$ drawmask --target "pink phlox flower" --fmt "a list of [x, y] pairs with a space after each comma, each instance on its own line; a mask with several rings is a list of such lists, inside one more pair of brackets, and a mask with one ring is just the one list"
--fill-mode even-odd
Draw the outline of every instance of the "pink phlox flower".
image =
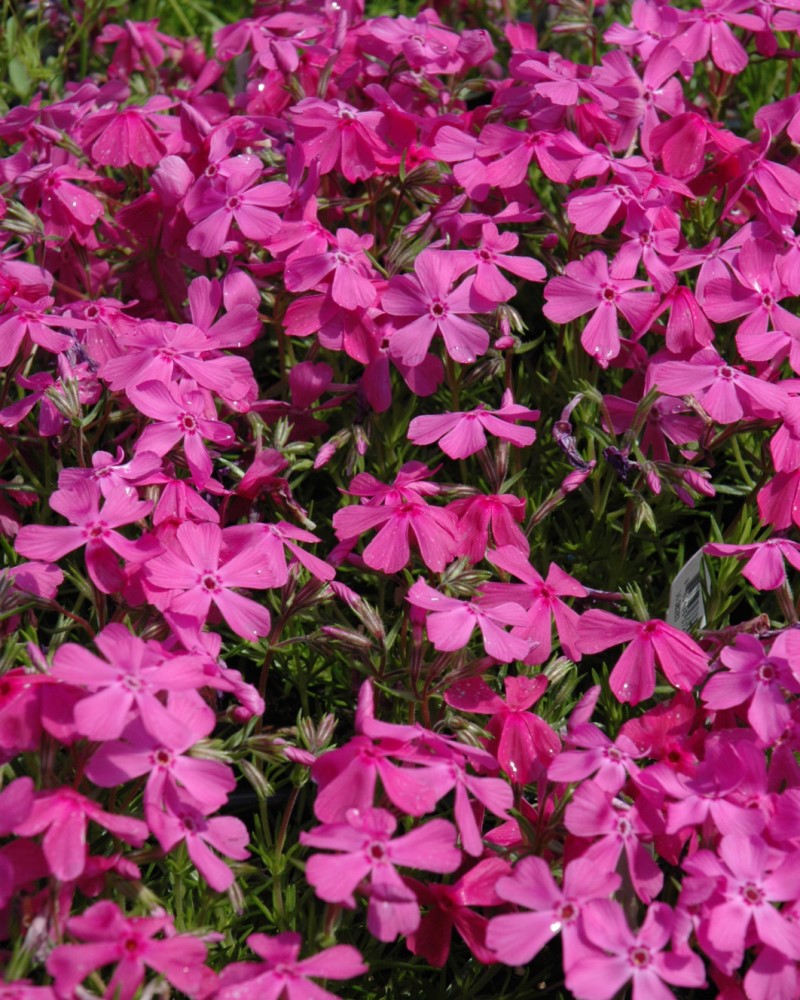
[[621, 245], [612, 266], [614, 277], [635, 278], [639, 264], [643, 266], [655, 289], [665, 295], [677, 282], [669, 264], [674, 257], [680, 240], [680, 224], [677, 215], [665, 206], [654, 208], [631, 205], [621, 231], [630, 238]]
[[134, 390], [128, 386], [128, 395], [138, 410], [153, 421], [145, 427], [134, 444], [135, 454], [149, 452], [162, 457], [180, 442], [195, 486], [199, 489], [207, 488], [213, 472], [213, 459], [205, 443], [206, 439], [220, 446], [231, 446], [235, 437], [233, 429], [226, 423], [217, 419], [216, 410], [207, 397], [190, 379], [180, 383], [165, 384], [159, 381], [147, 381]]
[[[193, 487], [189, 481], [182, 479], [177, 479], [165, 475], [162, 491], [153, 512], [153, 525], [158, 527], [166, 523], [177, 525], [187, 520], [219, 522], [219, 514]], [[209, 489], [213, 482], [205, 487]]]
[[423, 916], [417, 930], [407, 936], [407, 945], [411, 953], [422, 957], [432, 966], [441, 968], [447, 963], [453, 929], [457, 930], [475, 958], [486, 965], [496, 962], [498, 957], [486, 944], [487, 918], [470, 907], [502, 906], [502, 900], [495, 888], [498, 879], [511, 874], [510, 863], [498, 857], [489, 857], [479, 861], [452, 885], [432, 883], [425, 884], [406, 878], [406, 884], [412, 886], [419, 902], [427, 911]]
[[738, 152], [731, 165], [732, 182], [728, 187], [728, 197], [723, 211], [727, 214], [736, 206], [746, 184], [759, 188], [766, 203], [762, 208], [763, 215], [769, 219], [775, 229], [793, 225], [800, 206], [800, 175], [793, 167], [768, 159], [772, 138], [768, 129], [762, 133], [758, 142]]
[[703, 701], [708, 708], [715, 711], [735, 708], [748, 702], [747, 719], [753, 729], [765, 744], [772, 745], [782, 736], [790, 722], [791, 714], [785, 693], [800, 694], [800, 679], [792, 672], [787, 656], [786, 635], [779, 636], [768, 652], [754, 635], [739, 634], [732, 646], [726, 647], [719, 656], [725, 669], [713, 674], [703, 688]]
[[168, 151], [163, 137], [178, 124], [176, 119], [169, 119], [161, 113], [173, 106], [173, 101], [164, 95], [151, 96], [142, 106], [114, 107], [102, 107], [84, 118], [79, 129], [79, 140], [96, 164], [105, 166], [124, 167], [132, 165], [143, 168], [157, 165]]
[[618, 793], [630, 776], [635, 776], [639, 770], [634, 761], [645, 756], [631, 739], [620, 733], [614, 742], [595, 725], [587, 723], [570, 728], [569, 745], [577, 749], [563, 749], [548, 768], [548, 780], [559, 782], [578, 782], [593, 775], [593, 781], [599, 788], [612, 794]]
[[569, 183], [588, 148], [572, 133], [561, 128], [561, 115], [557, 109], [549, 109], [544, 115], [540, 114], [529, 121], [527, 130], [523, 132], [509, 126], [496, 123], [486, 124], [481, 131], [477, 153], [481, 158], [495, 157], [486, 169], [487, 180], [493, 185], [506, 189], [515, 187], [526, 181], [530, 164], [533, 160], [551, 181], [564, 184]]
[[704, 547], [704, 552], [710, 555], [724, 557], [736, 557], [745, 562], [741, 574], [759, 590], [773, 590], [779, 588], [787, 579], [784, 559], [796, 569], [800, 569], [800, 543], [784, 538], [773, 537], [757, 543], [739, 545], [718, 543], [710, 543]]
[[289, 576], [285, 550], [316, 579], [327, 582], [334, 578], [335, 572], [333, 566], [303, 549], [297, 542], [316, 544], [321, 539], [311, 532], [282, 521], [275, 523], [261, 523], [231, 527], [225, 530], [225, 539], [231, 556], [236, 555], [248, 547], [256, 546], [260, 549], [265, 565], [270, 568], [263, 573], [265, 587], [282, 587], [287, 583]]
[[[458, 547], [456, 517], [448, 511], [430, 506], [421, 499], [420, 493], [439, 489], [434, 484], [418, 482], [429, 471], [425, 466], [409, 477], [407, 482], [388, 487], [368, 477], [363, 480], [364, 488], [378, 501], [383, 500], [381, 507], [374, 503], [347, 506], [337, 511], [333, 518], [333, 526], [338, 539], [344, 543], [373, 528], [380, 527], [376, 536], [365, 548], [362, 558], [369, 567], [389, 573], [397, 572], [408, 564], [411, 555], [409, 534], [413, 534], [424, 563], [433, 572], [441, 572], [454, 557]], [[399, 499], [398, 494], [413, 494], [413, 499]], [[349, 488], [352, 493], [355, 479]]]
[[0, 305], [5, 306], [12, 297], [16, 297], [27, 302], [34, 302], [49, 295], [52, 290], [54, 281], [53, 275], [42, 267], [23, 261], [10, 259], [0, 254]]
[[446, 252], [425, 249], [415, 260], [413, 275], [393, 276], [381, 298], [382, 309], [391, 317], [410, 320], [403, 325], [394, 325], [390, 338], [390, 353], [412, 367], [423, 362], [436, 332], [444, 338], [446, 350], [454, 362], [471, 363], [488, 350], [489, 335], [486, 329], [467, 317], [479, 313], [492, 313], [496, 303], [479, 296], [474, 289], [475, 277], [468, 277], [457, 286], [452, 288], [459, 266], [459, 262]]
[[238, 495], [252, 501], [264, 490], [281, 496], [290, 496], [289, 482], [278, 474], [289, 468], [289, 461], [276, 449], [266, 448], [256, 454], [251, 464], [238, 484], [236, 491]]
[[714, 962], [731, 972], [741, 964], [746, 946], [750, 943], [749, 931], [754, 929], [757, 939], [795, 961], [800, 958], [800, 925], [790, 921], [772, 904], [796, 901], [800, 895], [800, 861], [795, 852], [787, 853], [768, 845], [761, 836], [730, 833], [722, 838], [716, 853], [703, 849], [685, 859], [683, 866], [694, 882], [715, 881], [716, 892], [706, 903], [699, 931], [701, 943], [704, 938], [712, 945]]
[[32, 779], [26, 776], [11, 781], [0, 793], [0, 836], [4, 837], [15, 832], [16, 827], [23, 823], [30, 816], [34, 802], [34, 789]]
[[[136, 718], [126, 726], [119, 740], [107, 740], [93, 753], [86, 770], [87, 777], [99, 787], [112, 788], [147, 774], [144, 796], [145, 816], [149, 819], [153, 810], [161, 811], [165, 786], [170, 785], [177, 791], [181, 786], [199, 803], [204, 812], [213, 812], [225, 804], [236, 783], [232, 768], [219, 761], [188, 756], [187, 752], [196, 744], [210, 736], [216, 724], [216, 715], [195, 691], [173, 691], [169, 693], [166, 709], [176, 724], [170, 727], [170, 731], [155, 736]], [[180, 731], [179, 726], [185, 735], [180, 739], [174, 739]]]
[[518, 79], [533, 83], [532, 91], [555, 105], [565, 107], [576, 107], [582, 97], [608, 111], [616, 108], [618, 101], [602, 92], [589, 77], [586, 68], [570, 61], [556, 52], [540, 52], [515, 63], [514, 74]]
[[55, 165], [49, 162], [36, 165], [15, 178], [15, 183], [22, 188], [22, 200], [30, 210], [38, 212], [43, 221], [46, 235], [66, 238], [74, 237], [79, 243], [86, 243], [92, 226], [104, 213], [103, 203], [91, 192], [70, 182], [74, 180], [89, 181], [100, 181], [99, 176], [93, 170], [67, 165]]
[[596, 900], [589, 903], [583, 912], [582, 929], [587, 941], [597, 950], [592, 954], [584, 954], [565, 969], [567, 989], [579, 1000], [610, 1000], [630, 981], [632, 985], [632, 1000], [673, 1000], [674, 994], [665, 984], [681, 987], [703, 987], [706, 983], [704, 966], [701, 957], [688, 949], [664, 951], [673, 934], [675, 914], [667, 904], [654, 903], [649, 906], [641, 929], [633, 932], [619, 903], [609, 900]]
[[16, 592], [21, 601], [27, 601], [32, 596], [46, 601], [54, 598], [64, 578], [63, 572], [52, 563], [33, 561], [27, 561], [0, 571], [0, 586], [7, 581], [12, 592]]
[[243, 155], [227, 160], [227, 169], [212, 180], [201, 178], [188, 193], [184, 205], [188, 220], [194, 224], [187, 236], [188, 245], [205, 257], [215, 257], [227, 244], [231, 226], [234, 222], [245, 238], [263, 243], [280, 230], [281, 220], [274, 210], [285, 207], [290, 197], [290, 189], [284, 181], [273, 181], [257, 184], [263, 172], [263, 165], [260, 159], [252, 155]]
[[483, 403], [474, 411], [415, 417], [408, 426], [408, 437], [414, 444], [423, 445], [438, 442], [443, 452], [453, 459], [466, 458], [487, 446], [486, 432], [520, 447], [530, 446], [536, 439], [536, 429], [516, 426], [516, 420], [533, 421], [538, 420], [541, 411], [532, 410], [514, 402], [511, 390], [505, 390], [500, 409], [488, 410]]
[[334, 302], [341, 307], [349, 309], [369, 307], [375, 300], [377, 292], [372, 280], [376, 273], [364, 252], [372, 247], [374, 241], [371, 235], [359, 236], [350, 229], [337, 229], [335, 236], [335, 245], [328, 250], [304, 255], [299, 251], [290, 257], [285, 270], [285, 281], [287, 289], [294, 292], [300, 292], [319, 287], [332, 274], [331, 295]]
[[261, 550], [256, 546], [243, 546], [233, 556], [222, 548], [227, 539], [219, 525], [208, 522], [187, 522], [178, 525], [175, 546], [164, 551], [144, 566], [147, 583], [168, 595], [166, 609], [169, 614], [184, 616], [199, 624], [206, 621], [212, 602], [235, 633], [250, 641], [269, 633], [271, 619], [267, 608], [235, 592], [232, 588], [269, 589], [272, 572]]
[[341, 406], [340, 400], [335, 397], [315, 406], [318, 400], [329, 391], [333, 382], [333, 369], [324, 362], [301, 362], [293, 366], [288, 376], [290, 402], [279, 400], [264, 400], [256, 402], [251, 408], [267, 422], [271, 424], [282, 418], [292, 423], [291, 434], [293, 440], [303, 440], [327, 434], [328, 424], [317, 418], [316, 414], [328, 408]]
[[585, 327], [581, 339], [584, 349], [604, 367], [621, 352], [617, 312], [621, 312], [636, 334], [642, 334], [649, 325], [653, 314], [660, 301], [659, 293], [634, 291], [645, 286], [646, 282], [630, 279], [616, 278], [609, 273], [607, 257], [600, 251], [593, 251], [584, 258], [567, 264], [564, 275], [551, 279], [545, 287], [545, 316], [557, 323], [566, 323], [592, 311], [592, 315]]
[[120, 490], [131, 490], [135, 486], [153, 483], [159, 480], [162, 462], [160, 457], [150, 452], [141, 452], [129, 460], [125, 460], [123, 448], [117, 447], [116, 455], [103, 451], [97, 451], [92, 454], [92, 468], [68, 467], [59, 472], [58, 489], [67, 490], [73, 489], [79, 483], [87, 480], [96, 482], [103, 497], [107, 498]]
[[730, 424], [742, 419], [753, 418], [775, 421], [782, 413], [786, 404], [786, 394], [780, 386], [752, 376], [729, 364], [714, 350], [709, 348], [694, 355], [691, 361], [667, 361], [652, 365], [648, 371], [647, 388], [655, 387], [667, 395], [695, 398], [712, 419], [721, 424]]
[[555, 731], [538, 716], [528, 710], [540, 698], [547, 686], [547, 679], [542, 673], [533, 677], [507, 676], [504, 680], [506, 696], [505, 701], [480, 678], [468, 678], [448, 688], [445, 694], [445, 702], [455, 709], [492, 716], [485, 727], [491, 738], [487, 748], [493, 753], [503, 769], [516, 785], [522, 786], [530, 783], [542, 775], [561, 748], [561, 742]]
[[676, 284], [669, 289], [663, 297], [661, 305], [654, 315], [654, 319], [661, 317], [665, 311], [669, 313], [665, 333], [665, 341], [667, 348], [671, 353], [681, 355], [690, 354], [709, 346], [714, 340], [714, 331], [699, 304], [692, 290], [685, 286]]
[[659, 703], [638, 717], [629, 720], [621, 726], [619, 732], [629, 737], [645, 755], [658, 761], [663, 760], [675, 769], [691, 774], [697, 761], [696, 745], [704, 742], [703, 730], [698, 730], [693, 738], [690, 734], [696, 725], [699, 713], [693, 695], [685, 692], [677, 692], [670, 700]]
[[782, 422], [770, 442], [770, 451], [775, 470], [780, 473], [794, 473], [800, 466], [800, 398], [797, 394], [797, 389], [800, 384], [795, 380], [784, 379], [781, 383], [782, 388], [786, 389], [788, 393], [782, 415]]
[[446, 652], [462, 649], [468, 644], [476, 627], [480, 630], [486, 653], [503, 663], [525, 658], [529, 649], [529, 642], [506, 632], [501, 625], [522, 625], [527, 619], [524, 609], [518, 604], [506, 603], [486, 608], [474, 601], [462, 601], [445, 595], [418, 579], [408, 592], [407, 599], [411, 604], [427, 611], [426, 632], [435, 649]]
[[322, 823], [343, 822], [349, 809], [362, 811], [372, 807], [378, 777], [388, 799], [403, 813], [417, 817], [433, 811], [437, 803], [452, 786], [447, 774], [433, 762], [423, 761], [424, 766], [398, 766], [389, 759], [399, 757], [404, 764], [411, 756], [405, 745], [407, 741], [397, 737], [376, 741], [364, 734], [353, 738], [344, 746], [321, 755], [311, 767], [311, 776], [320, 787], [314, 802], [314, 813]]
[[586, 781], [579, 785], [567, 806], [564, 820], [567, 830], [575, 836], [592, 841], [582, 855], [604, 870], [614, 871], [624, 852], [629, 876], [635, 892], [643, 902], [648, 903], [660, 893], [664, 882], [663, 874], [646, 846], [655, 836], [663, 831], [663, 820], [642, 796], [633, 804], [626, 804], [593, 782]]
[[512, 632], [530, 643], [530, 649], [525, 659], [525, 663], [536, 664], [545, 662], [552, 652], [552, 622], [555, 621], [558, 637], [567, 655], [574, 661], [580, 660], [581, 654], [577, 641], [578, 614], [562, 600], [566, 597], [586, 597], [587, 591], [579, 582], [551, 562], [546, 580], [531, 566], [526, 555], [516, 546], [503, 546], [487, 554], [489, 562], [523, 582], [518, 584], [490, 583], [482, 584], [480, 603], [487, 606], [498, 601], [511, 601], [522, 605], [527, 612], [524, 624], [515, 626]]
[[620, 875], [584, 858], [573, 859], [564, 869], [563, 888], [558, 886], [547, 863], [541, 858], [529, 856], [521, 859], [510, 874], [498, 880], [496, 890], [501, 899], [520, 907], [521, 911], [491, 917], [487, 932], [487, 943], [500, 961], [513, 966], [529, 963], [556, 934], [561, 933], [565, 967], [569, 967], [588, 950], [580, 931], [582, 913], [591, 901], [610, 897], [619, 887], [622, 881]]
[[104, 900], [91, 906], [79, 916], [69, 917], [66, 930], [72, 937], [87, 943], [58, 945], [47, 958], [47, 972], [54, 977], [59, 995], [77, 996], [80, 985], [89, 973], [106, 966], [115, 965], [105, 996], [125, 1000], [132, 1000], [144, 980], [147, 967], [162, 975], [177, 989], [191, 996], [198, 994], [201, 983], [207, 984], [212, 973], [203, 966], [206, 955], [206, 945], [194, 935], [175, 933], [169, 916], [125, 917], [113, 902]]
[[444, 124], [436, 131], [435, 140], [430, 150], [431, 156], [435, 159], [452, 165], [453, 175], [469, 197], [486, 197], [489, 193], [491, 185], [488, 173], [488, 164], [485, 158], [479, 155], [479, 138], [449, 124]]
[[371, 21], [361, 43], [367, 51], [382, 56], [388, 50], [401, 52], [412, 70], [429, 74], [449, 74], [461, 72], [464, 64], [458, 54], [460, 35], [442, 24], [438, 14], [434, 9], [423, 9], [414, 19], [401, 15], [396, 17], [380, 16]]
[[399, 933], [406, 935], [416, 930], [420, 922], [419, 904], [413, 891], [404, 885], [395, 865], [443, 873], [455, 871], [461, 863], [461, 853], [455, 845], [456, 830], [447, 820], [435, 819], [392, 840], [398, 821], [384, 809], [350, 810], [346, 813], [345, 822], [326, 824], [300, 834], [301, 845], [338, 853], [311, 855], [306, 866], [306, 877], [319, 898], [351, 908], [355, 906], [354, 891], [369, 877], [368, 929], [379, 941], [393, 941]]
[[219, 395], [224, 399], [237, 399], [247, 393], [249, 380], [252, 376], [244, 359], [227, 356], [207, 357], [218, 346], [218, 342], [192, 324], [177, 325], [144, 321], [132, 330], [117, 337], [117, 342], [126, 352], [104, 362], [99, 369], [99, 374], [115, 392], [141, 388], [145, 383], [155, 381], [168, 386], [176, 375], [193, 380], [199, 385]]
[[66, 683], [86, 688], [90, 692], [75, 706], [74, 714], [77, 730], [92, 741], [103, 741], [120, 737], [134, 708], [144, 728], [152, 737], [179, 744], [185, 741], [188, 735], [184, 724], [164, 706], [157, 696], [163, 692], [196, 690], [206, 685], [205, 676], [192, 656], [168, 656], [160, 649], [131, 634], [123, 625], [112, 623], [96, 635], [95, 643], [105, 659], [98, 657], [80, 645], [69, 643], [60, 646], [54, 657], [51, 676]]
[[467, 557], [470, 563], [477, 563], [484, 558], [490, 543], [495, 547], [510, 546], [517, 548], [526, 557], [529, 550], [528, 538], [519, 526], [524, 521], [526, 504], [525, 499], [511, 494], [496, 494], [490, 495], [476, 494], [450, 502], [447, 509], [458, 517], [457, 536], [461, 540], [458, 554]]
[[[249, 345], [260, 335], [262, 325], [258, 315], [260, 295], [253, 279], [240, 269], [231, 269], [221, 282], [216, 279], [210, 280], [203, 276], [198, 276], [191, 281], [187, 291], [191, 321], [194, 326], [202, 331], [218, 349], [239, 349]], [[222, 307], [225, 311], [220, 317], [216, 318]], [[232, 358], [225, 358], [230, 363]]]
[[149, 559], [160, 547], [145, 535], [137, 541], [127, 539], [115, 529], [138, 521], [147, 515], [153, 507], [151, 501], [140, 501], [129, 487], [118, 489], [105, 499], [102, 510], [99, 505], [100, 495], [98, 486], [94, 482], [84, 481], [67, 490], [59, 490], [52, 494], [49, 501], [51, 508], [71, 522], [72, 526], [25, 525], [20, 529], [15, 542], [16, 549], [22, 555], [35, 560], [56, 561], [68, 553], [84, 545], [87, 570], [94, 584], [105, 593], [112, 593], [120, 589], [124, 580], [115, 557], [136, 563]]
[[392, 484], [384, 484], [368, 473], [359, 473], [352, 479], [348, 490], [341, 490], [347, 495], [360, 497], [363, 502], [371, 506], [380, 504], [394, 505], [404, 502], [423, 502], [424, 497], [436, 495], [440, 492], [440, 487], [431, 478], [439, 468], [431, 470], [427, 465], [416, 461], [404, 463]]
[[710, 50], [712, 60], [717, 67], [727, 73], [739, 74], [747, 67], [748, 57], [746, 51], [731, 29], [731, 24], [749, 31], [763, 30], [764, 22], [756, 15], [743, 12], [753, 6], [753, 0], [703, 0], [701, 9], [681, 12], [680, 17], [682, 24], [671, 43], [691, 62], [696, 63], [706, 58]]
[[690, 691], [708, 672], [708, 656], [688, 635], [660, 620], [641, 622], [628, 621], [600, 609], [591, 609], [583, 614], [578, 625], [578, 647], [582, 653], [596, 653], [623, 642], [631, 642], [615, 665], [609, 678], [610, 688], [618, 700], [634, 705], [651, 697], [655, 688], [655, 663], [659, 665], [670, 684], [681, 690]]
[[[646, 421], [639, 438], [639, 446], [643, 453], [652, 457], [656, 461], [671, 462], [669, 443], [681, 445], [700, 440], [705, 427], [703, 420], [680, 399], [660, 396], [649, 409]], [[638, 405], [635, 401], [612, 395], [605, 395], [604, 400], [614, 433], [621, 436], [630, 429], [637, 414]]]
[[481, 242], [475, 250], [457, 251], [460, 266], [455, 276], [458, 277], [473, 267], [477, 268], [473, 288], [477, 294], [492, 302], [504, 302], [516, 295], [516, 288], [499, 273], [501, 268], [530, 281], [543, 281], [546, 277], [545, 267], [534, 258], [510, 256], [509, 252], [518, 246], [519, 237], [511, 233], [500, 234], [495, 224], [492, 222], [482, 225]]
[[94, 802], [70, 788], [63, 787], [50, 791], [42, 791], [37, 794], [28, 817], [16, 826], [15, 831], [18, 836], [26, 837], [44, 833], [42, 848], [53, 875], [61, 881], [70, 881], [78, 878], [84, 870], [87, 859], [86, 832], [90, 820], [120, 839], [138, 847], [148, 838], [148, 826], [140, 820], [107, 812]]
[[325, 949], [309, 958], [298, 960], [302, 937], [297, 933], [285, 932], [272, 937], [262, 934], [251, 934], [247, 939], [248, 946], [264, 961], [231, 963], [224, 968], [219, 977], [219, 984], [214, 996], [219, 1000], [262, 1000], [282, 997], [286, 1000], [335, 1000], [334, 994], [308, 981], [310, 977], [317, 978], [343, 980], [362, 975], [369, 970], [357, 949], [347, 945], [336, 945]]
[[142, 72], [156, 68], [162, 64], [166, 57], [165, 48], [173, 55], [179, 54], [183, 46], [178, 40], [157, 30], [158, 20], [154, 19], [147, 21], [134, 21], [126, 20], [124, 24], [106, 24], [95, 40], [95, 46], [108, 45], [116, 45], [110, 61], [109, 74], [125, 79], [134, 71]]
[[170, 851], [180, 842], [184, 840], [189, 857], [209, 886], [217, 892], [225, 892], [234, 882], [233, 870], [215, 853], [243, 862], [250, 856], [247, 847], [249, 836], [246, 826], [240, 819], [228, 816], [208, 816], [213, 810], [204, 808], [202, 803], [192, 797], [185, 788], [179, 789], [171, 784], [165, 784], [160, 804], [164, 809], [150, 809], [147, 815], [151, 830], [164, 851]]
[[0, 367], [7, 367], [15, 358], [23, 342], [28, 338], [35, 344], [52, 353], [57, 354], [64, 351], [73, 344], [73, 336], [63, 333], [57, 332], [56, 327], [70, 327], [78, 329], [89, 324], [70, 315], [55, 315], [49, 311], [53, 306], [55, 300], [47, 295], [32, 302], [12, 296], [8, 303], [9, 308], [0, 316]]
[[317, 159], [320, 173], [324, 175], [337, 168], [352, 183], [372, 177], [378, 170], [377, 158], [389, 152], [387, 146], [378, 133], [384, 121], [384, 114], [378, 110], [360, 110], [338, 99], [326, 101], [310, 96], [293, 105], [289, 113], [293, 125], [296, 142], [301, 147], [307, 166]]
[[296, 211], [290, 207], [283, 214], [281, 229], [265, 241], [265, 245], [273, 256], [280, 259], [286, 254], [293, 252], [298, 256], [307, 257], [326, 253], [333, 238], [318, 219], [318, 199], [312, 195], [303, 202], [300, 217], [295, 219]]

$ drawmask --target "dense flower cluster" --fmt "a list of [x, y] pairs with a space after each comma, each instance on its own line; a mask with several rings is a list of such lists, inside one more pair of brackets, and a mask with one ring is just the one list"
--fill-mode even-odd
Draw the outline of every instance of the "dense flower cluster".
[[[790, 86], [800, 15], [792, 0], [708, 0], [690, 9], [638, 0], [624, 17], [554, 6], [548, 46], [526, 21], [458, 29], [428, 7], [413, 17], [367, 16], [358, 0], [285, 0], [216, 32], [213, 58], [145, 20], [103, 26], [91, 75], [11, 108], [0, 120], [1, 530], [8, 559], [0, 596], [5, 647], [0, 675], [0, 947], [10, 970], [0, 996], [132, 998], [163, 983], [193, 998], [331, 998], [313, 979], [348, 980], [369, 972], [361, 950], [335, 939], [362, 908], [368, 934], [441, 968], [458, 938], [480, 964], [519, 967], [561, 955], [564, 986], [577, 1000], [609, 1000], [628, 984], [636, 1000], [712, 983], [726, 1000], [800, 996], [800, 631], [785, 563], [800, 569], [800, 370], [799, 99]], [[618, 562], [664, 496], [678, 515], [725, 495], [754, 500], [763, 530], [741, 511], [705, 548], [719, 578], [740, 563], [751, 594], [776, 592], [778, 613], [745, 621], [718, 602], [713, 629], [650, 615], [637, 588], [606, 589], [607, 572], [579, 573], [550, 516], [577, 493], [600, 517], [612, 489], [625, 490]], [[332, 717], [309, 711], [308, 687], [339, 649], [361, 670], [346, 692], [358, 705], [332, 746]], [[747, 128], [725, 100], [755, 59], [786, 72], [786, 96], [758, 108]], [[269, 934], [215, 924], [213, 899], [228, 891], [234, 912], [265, 879], [276, 885]], [[291, 895], [320, 900], [314, 928], [287, 930], [287, 837], [297, 873]], [[301, 721], [271, 719], [276, 671], [300, 690]], [[195, 922], [166, 896], [158, 888], [184, 880], [204, 903]], [[289, 784], [267, 872], [264, 820], [275, 809], [274, 776]], [[551, 406], [549, 363], [569, 370], [572, 393]], [[255, 789], [250, 813], [233, 808], [245, 780]], [[745, 485], [725, 482], [728, 446]], [[523, 376], [534, 349], [539, 381]], [[298, 645], [312, 658], [287, 667]]]

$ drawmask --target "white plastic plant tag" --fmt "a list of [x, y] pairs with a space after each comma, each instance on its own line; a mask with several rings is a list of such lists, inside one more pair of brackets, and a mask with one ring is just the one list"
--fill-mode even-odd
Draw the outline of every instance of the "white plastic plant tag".
[[707, 578], [707, 569], [703, 573], [702, 550], [699, 550], [682, 568], [671, 584], [669, 606], [666, 619], [669, 624], [686, 632], [696, 626], [703, 627], [706, 623], [703, 595], [703, 577]]

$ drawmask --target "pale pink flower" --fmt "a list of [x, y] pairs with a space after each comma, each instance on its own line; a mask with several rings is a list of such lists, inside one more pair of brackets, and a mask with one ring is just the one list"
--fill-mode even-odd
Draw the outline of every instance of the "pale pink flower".
[[218, 988], [214, 995], [217, 1000], [264, 1000], [268, 997], [289, 1000], [335, 1000], [335, 995], [310, 982], [309, 978], [343, 980], [364, 974], [369, 970], [357, 950], [349, 945], [336, 945], [325, 949], [309, 958], [298, 960], [302, 937], [297, 933], [285, 932], [272, 937], [262, 934], [251, 934], [247, 939], [248, 946], [264, 961], [231, 963], [225, 967], [220, 975]]

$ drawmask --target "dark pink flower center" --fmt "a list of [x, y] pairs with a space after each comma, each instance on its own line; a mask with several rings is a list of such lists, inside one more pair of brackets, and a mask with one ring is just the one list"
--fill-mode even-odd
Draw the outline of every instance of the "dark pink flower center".
[[140, 942], [135, 938], [132, 937], [125, 940], [123, 947], [124, 951], [130, 955], [133, 955], [139, 952], [140, 948]]
[[762, 295], [761, 300], [762, 304], [766, 309], [770, 309], [774, 304], [774, 300], [770, 293], [766, 293]]
[[576, 919], [578, 912], [577, 906], [571, 902], [566, 902], [559, 907], [556, 912], [559, 920], [564, 923], [569, 923]]
[[614, 289], [610, 287], [605, 287], [602, 292], [602, 298], [607, 302], [613, 302], [616, 297], [616, 293]]
[[439, 300], [435, 300], [430, 306], [429, 311], [431, 316], [437, 320], [443, 317], [447, 314], [447, 306]]
[[102, 537], [106, 534], [108, 527], [106, 523], [102, 521], [98, 521], [87, 526], [86, 530], [86, 534], [89, 539], [97, 539]]
[[731, 380], [735, 379], [737, 373], [733, 368], [727, 365], [723, 365], [717, 371], [717, 377], [727, 380]]
[[631, 949], [629, 953], [629, 960], [632, 965], [637, 968], [643, 968], [650, 964], [650, 953], [648, 949], [642, 946], [638, 946]]
[[369, 853], [372, 859], [380, 861], [384, 859], [386, 855], [383, 845], [375, 843], [370, 846]]
[[633, 829], [630, 820], [626, 817], [619, 817], [617, 820], [617, 833], [623, 838], [627, 838], [633, 835]]
[[163, 748], [161, 748], [153, 754], [154, 762], [161, 767], [168, 767], [172, 761], [172, 756], [170, 752]]
[[197, 429], [197, 423], [196, 419], [193, 415], [186, 413], [182, 413], [179, 419], [179, 424], [182, 430], [187, 433], [194, 433]]
[[226, 203], [226, 207], [231, 211], [235, 211], [240, 205], [241, 201], [239, 196], [231, 196]]
[[200, 584], [202, 588], [210, 592], [215, 592], [221, 590], [221, 584], [217, 575], [210, 571], [206, 571], [200, 578]]
[[618, 748], [614, 747], [608, 747], [605, 752], [605, 756], [609, 759], [615, 762], [620, 762], [623, 760], [623, 756], [621, 752]]
[[759, 905], [764, 901], [764, 893], [758, 886], [753, 883], [748, 883], [740, 888], [740, 894], [747, 904], [754, 906]]
[[494, 258], [492, 252], [485, 248], [481, 248], [477, 251], [477, 255], [479, 259], [485, 262], [491, 262]]
[[342, 251], [336, 251], [333, 256], [336, 263], [340, 265], [350, 266], [352, 262], [350, 255]]
[[766, 661], [760, 665], [757, 674], [759, 680], [765, 683], [772, 683], [776, 678], [776, 671], [774, 666], [768, 661]]

